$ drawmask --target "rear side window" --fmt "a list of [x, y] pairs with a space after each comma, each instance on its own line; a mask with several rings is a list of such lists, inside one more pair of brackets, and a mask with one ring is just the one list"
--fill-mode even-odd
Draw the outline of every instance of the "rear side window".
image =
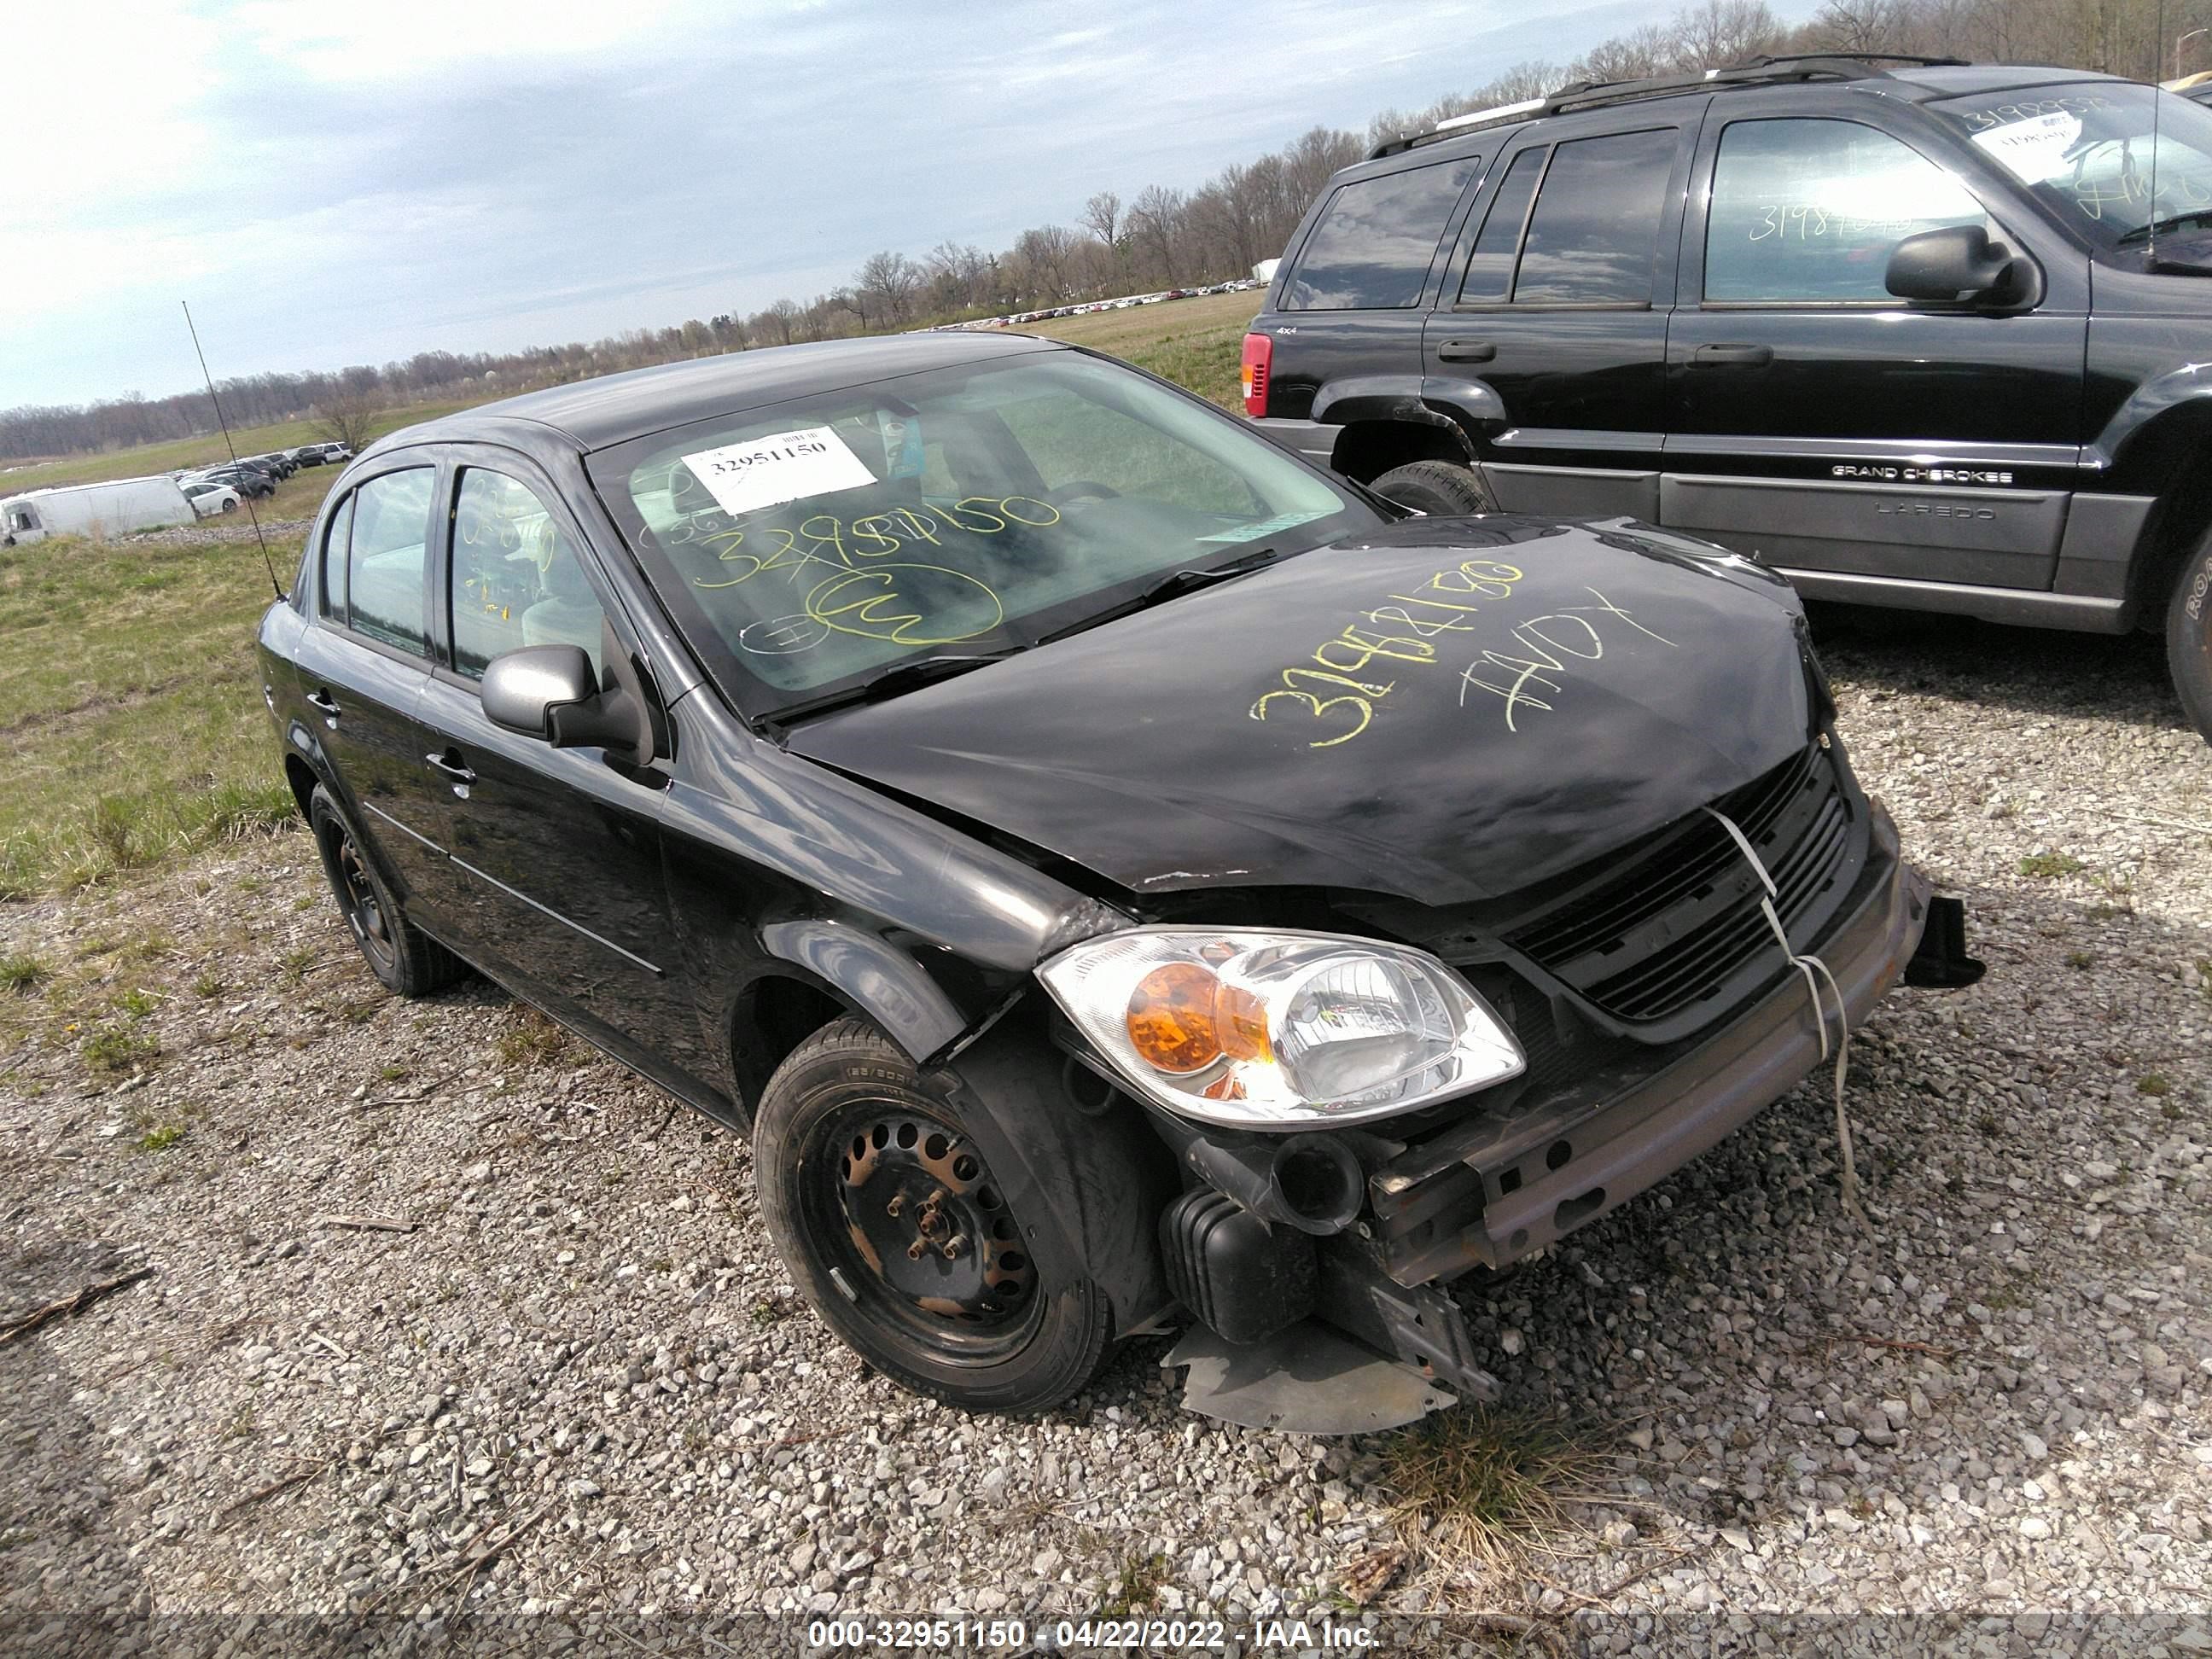
[[346, 567], [349, 542], [354, 508], [354, 498], [349, 495], [331, 517], [323, 544], [320, 588], [320, 614], [343, 622], [346, 614]]
[[1920, 231], [1974, 224], [1996, 231], [1975, 199], [1946, 172], [1893, 137], [1857, 123], [1832, 119], [1796, 118], [1737, 122], [1725, 129], [1716, 166], [1706, 240], [1705, 299], [1723, 303], [1897, 304], [1886, 283], [1887, 261], [1899, 241]]
[[367, 637], [416, 655], [428, 656], [425, 578], [433, 469], [420, 468], [382, 475], [362, 485], [354, 496], [348, 561], [348, 618], [353, 629]]
[[1648, 305], [1652, 299], [1655, 248], [1679, 138], [1673, 129], [1664, 129], [1567, 142], [1558, 145], [1544, 177], [1529, 224], [1510, 298], [1518, 304]]
[[1510, 294], [1514, 264], [1529, 206], [1549, 149], [1540, 147], [1517, 155], [1494, 195], [1469, 259], [1460, 295], [1462, 302], [1503, 302]]
[[1379, 309], [1412, 307], [1419, 301], [1437, 246], [1461, 194], [1482, 166], [1480, 156], [1470, 156], [1345, 185], [1335, 192], [1306, 242], [1281, 304], [1285, 309]]

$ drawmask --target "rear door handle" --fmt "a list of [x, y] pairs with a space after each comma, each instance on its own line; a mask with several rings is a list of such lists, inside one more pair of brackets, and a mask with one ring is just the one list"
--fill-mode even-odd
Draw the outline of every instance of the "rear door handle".
[[467, 766], [457, 750], [450, 749], [445, 751], [430, 753], [424, 757], [427, 764], [443, 774], [454, 782], [456, 795], [466, 798], [468, 787], [477, 781], [477, 775]]
[[307, 695], [306, 700], [325, 715], [328, 723], [334, 726], [340, 713], [340, 708], [336, 699], [325, 689], [319, 689]]
[[1766, 344], [1728, 343], [1700, 345], [1694, 349], [1692, 361], [1698, 363], [1767, 366], [1773, 359], [1773, 349]]
[[1437, 349], [1439, 360], [1449, 362], [1479, 362], [1493, 361], [1498, 354], [1494, 342], [1469, 340], [1450, 340], [1441, 343]]

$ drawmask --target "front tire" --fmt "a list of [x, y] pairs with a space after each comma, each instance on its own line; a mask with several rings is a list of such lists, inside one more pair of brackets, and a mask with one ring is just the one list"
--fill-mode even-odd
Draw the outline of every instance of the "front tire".
[[1393, 501], [1433, 517], [1468, 516], [1498, 512], [1498, 507], [1483, 479], [1468, 467], [1441, 461], [1424, 460], [1401, 466], [1376, 477], [1368, 487]]
[[909, 1389], [966, 1409], [1023, 1416], [1048, 1411], [1080, 1391], [1099, 1370], [1110, 1334], [1107, 1294], [1087, 1278], [1054, 1291], [1045, 1287], [1030, 1255], [1027, 1234], [1034, 1222], [1011, 1206], [955, 1109], [927, 1091], [908, 1059], [870, 1023], [848, 1018], [823, 1027], [787, 1058], [766, 1085], [753, 1139], [756, 1184], [764, 1223], [804, 1295], [831, 1330], [876, 1369]]
[[2182, 567], [2168, 605], [2166, 631], [2170, 673], [2186, 715], [2208, 742], [2212, 742], [2212, 534], [2209, 534]]
[[352, 826], [326, 788], [319, 783], [311, 794], [308, 817], [333, 894], [358, 947], [376, 978], [397, 995], [411, 998], [428, 995], [455, 981], [468, 970], [459, 958], [410, 923], [367, 856]]

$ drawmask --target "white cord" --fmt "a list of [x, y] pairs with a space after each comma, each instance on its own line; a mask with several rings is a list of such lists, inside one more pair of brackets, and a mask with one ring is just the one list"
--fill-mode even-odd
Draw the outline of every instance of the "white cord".
[[1852, 1134], [1845, 1101], [1850, 1036], [1847, 1008], [1833, 974], [1817, 955], [1796, 953], [1772, 902], [1778, 889], [1745, 833], [1728, 816], [1710, 806], [1704, 809], [1722, 825], [1739, 848], [1765, 889], [1759, 905], [1782, 950], [1803, 976], [1814, 1006], [1822, 1060], [1829, 1059], [1831, 1052], [1825, 1006], [1820, 997], [1820, 981], [1824, 980], [1835, 1000], [1839, 1036], [1834, 1048], [1833, 1091], [1836, 1127], [1841, 1164], [1841, 1193], [1845, 1209], [1863, 1225], [1869, 1224], [1859, 1200]]

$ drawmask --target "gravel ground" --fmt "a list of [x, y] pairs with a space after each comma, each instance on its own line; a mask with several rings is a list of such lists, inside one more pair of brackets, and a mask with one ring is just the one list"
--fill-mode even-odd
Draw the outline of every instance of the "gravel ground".
[[[230, 514], [207, 519], [194, 524], [143, 532], [122, 539], [131, 543], [161, 546], [192, 546], [252, 539], [256, 533], [253, 525], [243, 507]], [[267, 538], [286, 539], [305, 537], [313, 526], [313, 518], [274, 520], [264, 515], [260, 521], [260, 532]]]
[[[0, 1613], [82, 1608], [417, 1613], [739, 1609], [1040, 1614], [1130, 1607], [1252, 1618], [1336, 1605], [1347, 1572], [1401, 1541], [1383, 1471], [1390, 1438], [1323, 1442], [1221, 1428], [1182, 1413], [1155, 1340], [1133, 1344], [1071, 1408], [1033, 1424], [973, 1419], [908, 1396], [860, 1368], [799, 1303], [755, 1216], [746, 1149], [478, 983], [416, 1006], [383, 997], [338, 929], [303, 834], [242, 844], [131, 888], [0, 910], [0, 951], [35, 954], [54, 977], [0, 1006], [0, 1166], [9, 1316], [147, 1263], [153, 1274], [0, 1349]], [[2172, 1651], [2212, 1648], [2212, 751], [2179, 721], [2153, 646], [1835, 612], [1818, 618], [1857, 767], [1899, 817], [1914, 858], [1968, 904], [1970, 938], [1990, 973], [1971, 991], [1894, 994], [1853, 1039], [1850, 1097], [1869, 1229], [1839, 1208], [1827, 1101], [1808, 1086], [1674, 1179], [1516, 1274], [1468, 1291], [1480, 1359], [1506, 1380], [1506, 1407], [1562, 1413], [1604, 1461], [1577, 1524], [1520, 1572], [1478, 1580], [1414, 1550], [1374, 1603], [1397, 1611], [1478, 1605], [1613, 1651], [1664, 1639], [1646, 1615], [1935, 1609], [1986, 1617], [1991, 1653], [2057, 1639], [2064, 1614], [2172, 1613]]]

